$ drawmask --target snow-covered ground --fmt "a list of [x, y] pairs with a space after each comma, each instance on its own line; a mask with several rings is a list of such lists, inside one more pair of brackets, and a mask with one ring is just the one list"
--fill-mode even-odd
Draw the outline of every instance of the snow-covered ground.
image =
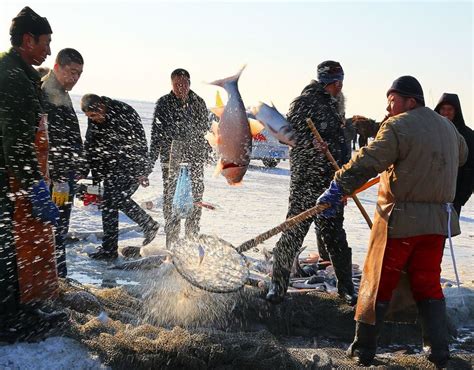
[[[265, 169], [260, 161], [252, 162], [241, 186], [230, 187], [222, 176], [213, 177], [213, 167], [207, 167], [205, 173], [205, 187], [204, 200], [218, 206], [216, 210], [203, 209], [201, 225], [201, 233], [214, 234], [230, 242], [235, 246], [275, 226], [285, 220], [287, 210], [290, 173], [288, 162], [281, 162], [277, 168]], [[33, 344], [20, 344], [0, 347], [0, 369], [27, 369], [100, 368], [100, 363], [77, 343], [67, 338], [51, 338], [41, 343]], [[93, 234], [89, 239], [70, 245], [67, 251], [67, 258], [70, 277], [85, 283], [107, 286], [119, 284], [140, 284], [138, 272], [108, 269], [111, 263], [90, 260], [86, 254], [101, 243]], [[458, 269], [461, 281], [467, 285], [472, 285], [474, 278], [473, 262], [474, 246], [474, 196], [463, 209], [461, 220], [462, 235], [453, 238]], [[345, 226], [349, 243], [353, 250], [353, 262], [363, 265], [369, 234], [369, 228], [354, 203], [350, 200], [345, 210]], [[150, 178], [150, 187], [138, 189], [133, 198], [141, 204], [147, 201], [155, 202], [150, 214], [163, 225], [163, 215], [161, 210], [162, 196], [161, 170], [158, 162]], [[78, 232], [93, 231], [101, 231], [101, 223], [100, 212], [93, 206], [84, 206], [77, 200], [73, 210], [70, 230]], [[151, 118], [153, 111], [153, 103], [135, 102], [130, 102], [142, 117], [148, 140], [150, 137]], [[376, 195], [376, 186], [360, 194], [359, 198], [370, 215], [374, 214]], [[120, 235], [120, 246], [141, 245], [143, 235], [136, 230]], [[445, 248], [442, 276], [447, 279], [454, 280], [454, 271], [449, 248]], [[151, 254], [164, 246], [164, 233], [161, 229], [156, 239], [144, 249], [143, 254]], [[317, 252], [315, 233], [313, 228], [308, 234], [304, 243], [308, 248], [303, 253]], [[120, 227], [132, 226], [134, 224], [124, 215], [120, 215]], [[268, 249], [272, 249], [278, 239], [278, 235], [261, 245]], [[85, 134], [85, 116], [79, 112], [83, 134]], [[262, 256], [253, 252], [249, 253], [254, 256]], [[76, 107], [78, 98], [73, 98]]]

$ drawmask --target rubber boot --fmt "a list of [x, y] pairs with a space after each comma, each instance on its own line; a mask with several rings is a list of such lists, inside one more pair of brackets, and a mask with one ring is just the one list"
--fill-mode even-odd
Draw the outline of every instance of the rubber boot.
[[372, 325], [357, 321], [356, 324], [355, 337], [353, 342], [345, 353], [350, 357], [357, 357], [359, 365], [369, 366], [374, 359], [377, 347], [377, 339], [383, 327], [384, 318], [389, 306], [389, 302], [377, 302], [375, 310], [376, 316], [376, 321], [375, 325]]
[[439, 368], [445, 367], [449, 359], [448, 331], [447, 326], [446, 305], [444, 299], [438, 300], [431, 300], [421, 301], [417, 303], [423, 338], [423, 349], [428, 352], [428, 360], [434, 363]]
[[352, 249], [347, 247], [341, 250], [336, 254], [331, 254], [331, 260], [333, 265], [337, 280], [337, 284], [338, 292], [339, 296], [345, 300], [348, 305], [354, 306], [357, 302], [357, 295], [355, 291], [352, 279]]
[[278, 304], [282, 302], [288, 288], [290, 274], [290, 270], [285, 269], [274, 265], [273, 268], [272, 280], [271, 285], [268, 292], [265, 299], [273, 304]]
[[144, 237], [145, 237], [142, 244], [144, 246], [148, 245], [155, 238], [160, 226], [158, 222], [156, 222], [156, 221], [144, 228]]

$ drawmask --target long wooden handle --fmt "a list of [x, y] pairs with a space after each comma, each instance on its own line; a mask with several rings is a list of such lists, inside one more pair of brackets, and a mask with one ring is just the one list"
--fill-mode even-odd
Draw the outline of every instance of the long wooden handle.
[[328, 208], [329, 206], [325, 204], [315, 206], [297, 215], [288, 219], [284, 222], [277, 226], [243, 243], [235, 249], [240, 253], [245, 252], [261, 243], [266, 240], [276, 235], [281, 232], [283, 232], [321, 212]]
[[[351, 196], [367, 223], [370, 229], [371, 227], [372, 229], [372, 222], [369, 216], [360, 202], [358, 198], [355, 194], [351, 195]], [[311, 118], [306, 119], [308, 125], [316, 139], [320, 142], [324, 142], [324, 141], [317, 130]], [[339, 165], [337, 163], [332, 155], [329, 150], [326, 150], [325, 153], [326, 156], [333, 166], [336, 171], [340, 169]]]

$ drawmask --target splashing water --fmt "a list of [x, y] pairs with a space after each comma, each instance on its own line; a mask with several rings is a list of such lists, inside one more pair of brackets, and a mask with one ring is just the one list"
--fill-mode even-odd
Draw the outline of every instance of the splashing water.
[[185, 280], [178, 272], [172, 263], [165, 263], [158, 269], [148, 272], [142, 281], [145, 281], [143, 294], [144, 302], [144, 321], [154, 325], [167, 327], [180, 326], [189, 328], [208, 327], [219, 329], [227, 326], [229, 314], [232, 310], [239, 297], [240, 293], [224, 294], [210, 293], [195, 287]]

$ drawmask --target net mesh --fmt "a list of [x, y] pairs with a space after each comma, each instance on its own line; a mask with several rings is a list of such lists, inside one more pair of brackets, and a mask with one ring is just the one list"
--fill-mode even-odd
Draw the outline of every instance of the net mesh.
[[[170, 325], [158, 326], [143, 320], [143, 305], [147, 303], [143, 298], [141, 289], [137, 292], [133, 286], [108, 289], [97, 289], [62, 281], [59, 301], [69, 313], [70, 317], [66, 325], [61, 328], [62, 334], [74, 338], [100, 357], [102, 364], [117, 369], [159, 369], [163, 368], [198, 369], [343, 369], [368, 369], [359, 366], [345, 355], [344, 351], [353, 338], [354, 324], [352, 310], [333, 295], [322, 293], [295, 294], [278, 307], [268, 307], [262, 304], [260, 296], [255, 288], [245, 289], [234, 296], [236, 307], [227, 313], [232, 322], [240, 315], [246, 318], [233, 325], [226, 324], [225, 330], [219, 330], [213, 325], [193, 329]], [[398, 333], [411, 340], [398, 338], [403, 352], [381, 346], [372, 368], [383, 369], [434, 369], [433, 365], [422, 354], [409, 354], [405, 352], [409, 346], [405, 343], [413, 343], [413, 332], [403, 325]], [[447, 369], [472, 369], [474, 358], [471, 343], [465, 343], [465, 353], [453, 353]], [[169, 271], [164, 276], [156, 275], [156, 279], [180, 279], [179, 275]], [[98, 314], [105, 311], [110, 319], [106, 321], [98, 319]], [[211, 297], [231, 299], [232, 295], [207, 294]], [[391, 327], [386, 325], [383, 332], [393, 339], [394, 332], [386, 332]], [[256, 323], [253, 331], [244, 322]], [[419, 328], [409, 326], [420, 336]], [[147, 276], [147, 282], [154, 276]], [[272, 333], [261, 328], [271, 329]]]
[[181, 239], [174, 244], [171, 250], [173, 256], [172, 261], [178, 271], [185, 279], [198, 288], [215, 293], [228, 293], [237, 291], [243, 287], [249, 276], [249, 270], [244, 256], [237, 252], [235, 248], [229, 243], [217, 237], [205, 235], [202, 235], [195, 239]]

